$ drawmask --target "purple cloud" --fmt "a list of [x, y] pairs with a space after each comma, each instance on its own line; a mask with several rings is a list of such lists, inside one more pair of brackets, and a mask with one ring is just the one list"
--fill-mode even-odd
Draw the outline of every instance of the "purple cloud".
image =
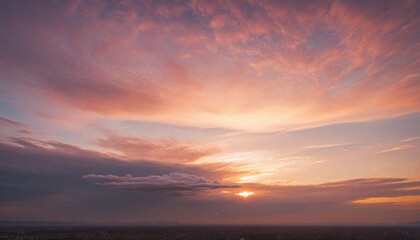
[[239, 188], [239, 185], [223, 185], [216, 181], [210, 181], [203, 177], [182, 173], [175, 173], [177, 172], [166, 175], [152, 175], [145, 177], [133, 177], [132, 175], [128, 174], [124, 176], [108, 175], [102, 175], [90, 174], [83, 176], [83, 178], [94, 182], [98, 184], [114, 188], [117, 188], [129, 190], [152, 191], [193, 191], [209, 189], [232, 188]]
[[7, 118], [0, 116], [0, 129], [3, 128], [7, 128], [15, 131], [18, 133], [25, 134], [29, 134], [32, 132], [29, 126], [23, 123], [11, 120]]

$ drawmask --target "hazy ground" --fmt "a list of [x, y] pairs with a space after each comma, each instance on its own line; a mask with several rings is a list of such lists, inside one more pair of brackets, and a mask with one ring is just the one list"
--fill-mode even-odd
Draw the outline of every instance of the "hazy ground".
[[411, 240], [420, 239], [420, 226], [165, 226], [152, 226], [108, 227], [67, 227], [62, 226], [58, 227], [0, 227], [0, 239], [152, 239], [187, 239], [233, 239], [302, 239], [365, 239], [373, 240], [377, 239], [398, 240]]

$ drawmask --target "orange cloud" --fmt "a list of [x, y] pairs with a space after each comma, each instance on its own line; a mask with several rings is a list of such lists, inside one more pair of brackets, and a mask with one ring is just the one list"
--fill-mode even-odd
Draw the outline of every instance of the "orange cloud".
[[368, 201], [367, 199], [392, 199], [396, 200], [406, 198], [407, 202], [411, 195], [417, 201], [420, 194], [420, 182], [401, 178], [356, 178], [346, 180], [316, 184], [301, 185], [287, 184], [272, 185], [254, 184], [240, 184], [245, 188], [256, 189], [268, 198], [276, 199], [279, 202], [326, 202], [335, 203], [339, 202], [343, 203], [347, 202], [360, 203]]
[[420, 196], [416, 195], [412, 196], [408, 196], [392, 197], [382, 197], [370, 198], [353, 201], [353, 203], [366, 204], [367, 204], [390, 203], [400, 205], [409, 205], [416, 204], [420, 206]]
[[398, 146], [388, 149], [378, 152], [379, 153], [383, 153], [395, 151], [398, 151], [410, 148], [412, 148], [415, 146], [411, 145], [402, 145]]

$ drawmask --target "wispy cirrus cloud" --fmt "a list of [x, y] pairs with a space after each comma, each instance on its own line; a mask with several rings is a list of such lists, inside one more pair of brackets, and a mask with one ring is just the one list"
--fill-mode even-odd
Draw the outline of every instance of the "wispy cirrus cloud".
[[414, 141], [420, 139], [420, 137], [412, 137], [408, 138], [402, 140], [400, 141], [405, 142]]
[[94, 144], [105, 149], [116, 151], [131, 159], [147, 159], [159, 161], [174, 162], [193, 162], [202, 157], [212, 155], [217, 153], [221, 150], [214, 146], [203, 146], [193, 143], [184, 143], [175, 139], [158, 139], [147, 137], [137, 137], [123, 136], [112, 134], [102, 138], [100, 138], [93, 141]]
[[354, 145], [353, 141], [348, 143], [334, 143], [330, 144], [312, 145], [303, 147], [304, 150], [309, 149], [328, 149], [335, 148], [348, 147]]
[[[82, 111], [108, 117], [125, 118], [200, 127], [220, 127], [246, 130], [267, 131], [324, 125], [334, 123], [377, 119], [415, 112], [419, 109], [419, 62], [414, 54], [420, 50], [414, 36], [418, 31], [417, 2], [386, 2], [379, 8], [368, 3], [334, 1], [319, 3], [248, 1], [223, 3], [218, 1], [156, 2], [115, 2], [116, 7], [109, 2], [81, 2], [77, 4], [64, 4], [58, 8], [54, 2], [45, 1], [36, 3], [26, 2], [18, 9], [15, 2], [3, 2], [2, 35], [8, 37], [2, 39], [2, 80], [14, 91], [29, 91], [59, 108], [64, 106], [69, 111]], [[44, 15], [36, 14], [36, 9], [42, 9]], [[37, 31], [36, 36], [27, 29]], [[390, 12], [385, 17], [384, 10]]]
[[0, 116], [0, 127], [3, 128], [8, 128], [13, 130], [17, 132], [18, 133], [26, 134], [30, 134], [31, 132], [31, 130], [29, 126], [23, 123], [11, 120]]
[[398, 151], [411, 148], [412, 148], [416, 147], [412, 145], [401, 145], [394, 147], [393, 147], [376, 153], [384, 153], [389, 152]]

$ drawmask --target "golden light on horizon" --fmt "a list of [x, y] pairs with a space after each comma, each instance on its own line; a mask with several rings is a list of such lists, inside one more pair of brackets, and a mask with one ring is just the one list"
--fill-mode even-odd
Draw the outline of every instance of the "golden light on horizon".
[[390, 203], [399, 205], [410, 204], [420, 204], [420, 196], [416, 195], [411, 195], [407, 196], [389, 197], [375, 197], [358, 200], [352, 201], [352, 203], [361, 204], [373, 204]]
[[243, 191], [245, 192], [236, 193], [236, 195], [246, 198], [249, 196], [254, 194], [254, 192], [249, 192]]

